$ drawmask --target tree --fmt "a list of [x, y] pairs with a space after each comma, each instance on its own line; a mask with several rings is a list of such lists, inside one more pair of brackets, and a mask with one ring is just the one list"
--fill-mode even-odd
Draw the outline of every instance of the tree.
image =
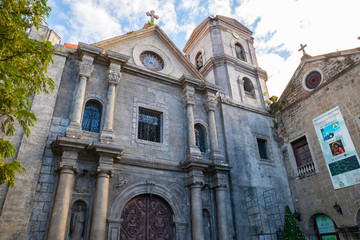
[[31, 97], [35, 94], [43, 92], [47, 93], [53, 90], [54, 86], [53, 80], [45, 75], [47, 67], [52, 61], [52, 57], [54, 53], [54, 48], [49, 41], [40, 41], [29, 39], [28, 32], [32, 26], [37, 30], [41, 24], [43, 24], [51, 9], [47, 5], [45, 0], [1, 0], [0, 3], [0, 122], [1, 126], [0, 151], [0, 184], [7, 183], [8, 186], [13, 187], [16, 172], [21, 173], [26, 171], [17, 160], [8, 160], [15, 157], [16, 149], [5, 137], [14, 135], [16, 123], [17, 123], [28, 137], [30, 133], [30, 128], [36, 120], [36, 116], [31, 111]]
[[288, 205], [287, 207], [286, 205], [285, 210], [284, 231], [284, 240], [305, 240], [305, 239], [303, 235], [293, 214]]

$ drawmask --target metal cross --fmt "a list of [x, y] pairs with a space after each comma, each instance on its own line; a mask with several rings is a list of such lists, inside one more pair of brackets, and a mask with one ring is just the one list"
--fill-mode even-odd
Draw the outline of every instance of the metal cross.
[[146, 12], [146, 15], [151, 17], [151, 22], [154, 22], [154, 18], [157, 19], [159, 19], [159, 16], [157, 15], [155, 15], [155, 11], [153, 10], [149, 11], [151, 12]]
[[303, 55], [307, 55], [305, 51], [305, 46], [306, 48], [307, 44], [304, 45], [300, 44], [301, 48], [297, 51], [303, 51]]

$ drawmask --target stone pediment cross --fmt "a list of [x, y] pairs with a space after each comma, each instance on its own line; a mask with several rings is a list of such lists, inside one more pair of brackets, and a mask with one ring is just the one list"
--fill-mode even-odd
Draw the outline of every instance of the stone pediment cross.
[[155, 19], [159, 19], [159, 16], [157, 15], [155, 15], [155, 11], [153, 10], [149, 11], [151, 12], [146, 12], [146, 15], [151, 17], [151, 21], [153, 24], [154, 20]]
[[305, 52], [305, 47], [307, 47], [307, 44], [303, 45], [304, 44], [300, 44], [300, 49], [297, 51], [302, 51], [304, 56], [308, 54]]

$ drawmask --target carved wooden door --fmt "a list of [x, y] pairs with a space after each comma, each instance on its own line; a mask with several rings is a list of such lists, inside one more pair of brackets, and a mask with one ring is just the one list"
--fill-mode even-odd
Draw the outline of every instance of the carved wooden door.
[[152, 195], [141, 195], [134, 198], [127, 203], [123, 209], [121, 217], [123, 221], [121, 225], [121, 231], [120, 240], [174, 240], [173, 221], [172, 212], [168, 205], [161, 199]]

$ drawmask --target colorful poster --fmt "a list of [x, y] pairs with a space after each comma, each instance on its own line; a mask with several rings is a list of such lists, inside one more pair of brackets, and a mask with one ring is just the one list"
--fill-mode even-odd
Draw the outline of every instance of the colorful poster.
[[318, 139], [331, 177], [334, 188], [337, 189], [357, 184], [360, 182], [360, 167], [359, 158], [354, 146], [347, 128], [339, 108], [339, 106], [329, 111], [314, 119], [313, 122]]

